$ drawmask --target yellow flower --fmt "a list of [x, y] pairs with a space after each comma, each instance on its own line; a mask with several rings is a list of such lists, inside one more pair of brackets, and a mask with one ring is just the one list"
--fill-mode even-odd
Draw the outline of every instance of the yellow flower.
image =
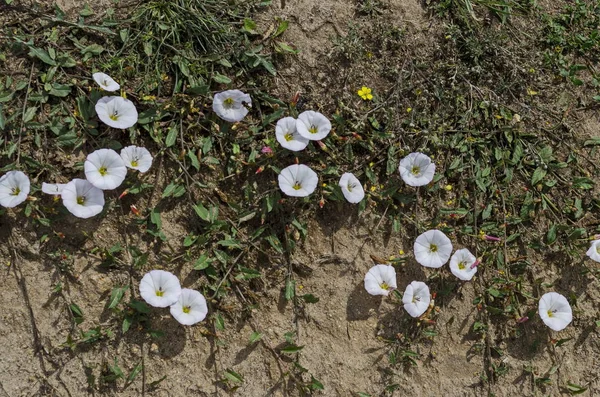
[[373, 95], [371, 93], [371, 89], [365, 86], [364, 86], [359, 90], [357, 91], [358, 95], [364, 100], [371, 100], [373, 99]]

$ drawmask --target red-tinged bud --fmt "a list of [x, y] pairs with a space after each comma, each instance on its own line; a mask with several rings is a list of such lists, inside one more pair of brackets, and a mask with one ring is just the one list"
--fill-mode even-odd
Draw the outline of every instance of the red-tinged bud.
[[132, 204], [130, 207], [131, 212], [135, 215], [139, 217], [140, 216], [140, 212], [135, 205]]
[[322, 209], [323, 208], [325, 204], [325, 200], [323, 199], [322, 198], [319, 202], [319, 207]]
[[260, 166], [256, 171], [255, 174], [258, 174], [264, 171], [264, 166]]
[[520, 318], [516, 321], [519, 325], [520, 324], [524, 323], [529, 320], [529, 317], [527, 316], [525, 316]]
[[482, 260], [478, 259], [471, 265], [470, 269], [473, 269], [480, 265], [481, 261]]
[[129, 189], [125, 189], [119, 196], [119, 199], [121, 199], [129, 193]]
[[320, 148], [321, 149], [326, 152], [329, 150], [328, 147], [321, 141], [319, 140], [315, 142], [317, 143], [317, 144]]
[[299, 160], [296, 156], [295, 160], [295, 164], [299, 164]]
[[285, 202], [285, 198], [284, 200], [283, 198], [278, 201], [279, 204], [283, 204]]
[[273, 154], [273, 150], [268, 146], [264, 146], [261, 150], [261, 153], [265, 154], [269, 156]]
[[300, 97], [300, 93], [298, 90], [292, 97], [290, 102], [292, 106], [295, 106], [298, 102]]
[[497, 237], [488, 235], [485, 235], [484, 238], [485, 240], [490, 241], [501, 241], [501, 239]]

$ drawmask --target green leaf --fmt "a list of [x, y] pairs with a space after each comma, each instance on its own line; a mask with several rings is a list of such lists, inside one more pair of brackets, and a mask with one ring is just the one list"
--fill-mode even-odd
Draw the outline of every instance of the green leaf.
[[287, 20], [280, 20], [278, 25], [277, 29], [273, 35], [273, 37], [276, 37], [280, 35], [286, 31], [288, 29], [289, 23]]
[[80, 16], [86, 17], [94, 14], [94, 12], [87, 3], [86, 3], [83, 9], [79, 12]]
[[28, 55], [39, 59], [43, 62], [47, 64], [52, 66], [56, 66], [56, 64], [55, 60], [51, 58], [47, 51], [44, 50], [39, 48], [33, 47], [31, 45]]
[[115, 308], [120, 302], [122, 299], [125, 293], [128, 288], [127, 286], [122, 286], [124, 287], [116, 287], [112, 290], [108, 308], [111, 309]]
[[226, 240], [222, 240], [217, 243], [218, 244], [224, 247], [232, 248], [236, 248], [241, 249], [241, 244], [239, 240], [232, 239], [228, 239]]
[[100, 54], [104, 51], [104, 47], [98, 44], [93, 44], [84, 48], [81, 52], [83, 54], [99, 55]]
[[290, 344], [280, 350], [282, 351], [280, 352], [288, 354], [292, 354], [296, 353], [300, 351], [305, 347], [303, 346], [298, 346], [294, 344]]
[[245, 381], [244, 380], [243, 376], [236, 372], [231, 369], [227, 369], [224, 373], [224, 375], [225, 379], [234, 383], [242, 383]]
[[296, 285], [294, 280], [288, 278], [286, 281], [285, 290], [285, 299], [289, 301], [290, 300], [294, 298], [295, 294], [295, 285]]
[[49, 90], [49, 94], [58, 97], [65, 97], [69, 95], [71, 91], [71, 86], [69, 85], [65, 85], [57, 83], [52, 83], [51, 89]]
[[215, 328], [220, 331], [223, 331], [225, 328], [224, 320], [222, 316], [218, 313], [217, 312], [215, 319]]
[[217, 73], [213, 76], [213, 80], [218, 83], [225, 84], [229, 84], [233, 81], [231, 79], [226, 76]]
[[569, 382], [567, 382], [567, 384], [566, 388], [569, 392], [571, 395], [575, 395], [585, 393], [583, 392], [587, 391], [587, 387], [585, 387]]
[[193, 269], [198, 270], [203, 270], [209, 267], [209, 266], [213, 261], [214, 259], [207, 256], [208, 255], [202, 254], [194, 263]]
[[133, 381], [138, 376], [141, 371], [143, 367], [144, 366], [140, 363], [138, 363], [132, 370], [128, 376], [127, 378], [127, 382], [129, 383]]
[[534, 172], [532, 178], [532, 182], [531, 180], [532, 185], [536, 185], [539, 182], [546, 176], [547, 172], [544, 168], [540, 166]]
[[174, 145], [176, 142], [178, 129], [174, 126], [170, 126], [172, 127], [170, 128], [167, 136], [165, 142], [166, 147], [170, 147]]
[[250, 337], [249, 340], [249, 344], [253, 344], [260, 340], [263, 336], [263, 334], [259, 332], [253, 332]]
[[122, 327], [122, 333], [126, 333], [130, 328], [132, 323], [132, 319], [130, 316], [126, 315], [123, 320]]
[[245, 18], [243, 22], [243, 27], [242, 29], [246, 32], [251, 35], [256, 35], [260, 34], [256, 31], [257, 24], [253, 20], [249, 18]]
[[311, 375], [311, 382], [309, 388], [312, 390], [324, 390], [324, 388], [323, 384]]
[[144, 314], [150, 313], [150, 309], [148, 305], [144, 302], [136, 300], [134, 300], [129, 303], [129, 306], [135, 310], [139, 313]]
[[311, 294], [306, 294], [301, 296], [301, 298], [307, 303], [315, 303], [319, 302], [320, 299], [317, 297]]
[[193, 207], [198, 216], [203, 220], [209, 222], [210, 220], [210, 215], [208, 209], [201, 203], [199, 203]]

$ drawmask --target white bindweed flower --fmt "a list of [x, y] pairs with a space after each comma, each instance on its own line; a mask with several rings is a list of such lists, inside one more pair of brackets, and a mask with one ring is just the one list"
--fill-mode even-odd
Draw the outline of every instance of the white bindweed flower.
[[63, 187], [61, 194], [62, 200], [65, 206], [74, 216], [85, 219], [96, 215], [102, 212], [105, 203], [103, 191], [93, 186], [89, 181], [81, 179], [74, 179]]
[[393, 266], [389, 265], [378, 264], [369, 269], [364, 279], [364, 285], [367, 292], [372, 295], [382, 295], [387, 296], [393, 290], [397, 288], [396, 273]]
[[93, 78], [95, 81], [103, 90], [111, 92], [118, 90], [119, 90], [120, 86], [117, 82], [108, 75], [104, 73], [98, 72], [93, 74]]
[[93, 152], [88, 155], [84, 164], [85, 175], [88, 181], [98, 188], [104, 190], [111, 190], [121, 185], [127, 174], [127, 169], [123, 160], [116, 151], [109, 149], [100, 149]]
[[411, 186], [422, 186], [426, 185], [432, 181], [435, 173], [435, 165], [428, 156], [422, 153], [417, 152], [411, 153], [400, 161], [399, 170], [401, 176], [405, 183]]
[[438, 230], [429, 230], [418, 236], [414, 244], [414, 250], [415, 260], [425, 267], [438, 268], [444, 265], [450, 257], [453, 248], [450, 239], [442, 232]]
[[425, 283], [418, 281], [412, 281], [407, 287], [403, 295], [403, 302], [405, 310], [413, 317], [418, 317], [427, 311], [431, 300], [430, 290]]
[[179, 280], [175, 275], [169, 272], [161, 270], [152, 270], [144, 275], [144, 276], [140, 282], [139, 289], [141, 297], [150, 305], [154, 307], [158, 307], [162, 308], [171, 306], [177, 302], [182, 292]]
[[138, 119], [138, 112], [133, 102], [120, 96], [109, 96], [99, 99], [95, 106], [96, 112], [101, 121], [113, 128], [124, 129], [131, 127], [137, 123]]
[[587, 256], [593, 260], [597, 262], [600, 262], [600, 239], [592, 241], [590, 247], [586, 253]]
[[321, 113], [313, 111], [305, 111], [299, 115], [296, 124], [296, 129], [301, 136], [309, 140], [322, 140], [328, 135], [332, 127], [330, 121]]
[[300, 151], [306, 148], [309, 142], [309, 140], [300, 135], [297, 131], [296, 124], [296, 120], [292, 117], [286, 117], [279, 120], [276, 125], [276, 138], [283, 148], [293, 151]]
[[539, 314], [545, 324], [554, 331], [562, 331], [572, 320], [572, 310], [570, 304], [564, 296], [555, 292], [549, 292], [542, 296], [539, 302]]
[[456, 251], [452, 256], [450, 260], [450, 269], [453, 274], [460, 279], [464, 281], [471, 280], [477, 271], [477, 266], [473, 266], [477, 259], [468, 249], [464, 248]]
[[204, 320], [208, 312], [207, 302], [204, 296], [198, 291], [190, 289], [182, 289], [178, 301], [173, 304], [170, 308], [171, 315], [182, 325], [192, 325]]
[[294, 164], [283, 169], [278, 177], [279, 187], [286, 195], [294, 197], [305, 197], [313, 193], [317, 186], [318, 182], [318, 176], [312, 169], [305, 165], [301, 164]]
[[9, 171], [0, 178], [0, 205], [4, 207], [11, 208], [23, 203], [27, 198], [30, 191], [30, 182], [28, 177], [22, 171]]
[[55, 184], [45, 183], [46, 182], [42, 183], [42, 192], [47, 194], [54, 195], [61, 195], [62, 192], [66, 184], [61, 184], [57, 183]]
[[359, 203], [363, 199], [365, 195], [364, 190], [359, 180], [351, 173], [345, 173], [340, 177], [339, 185], [346, 200], [351, 203]]
[[251, 108], [252, 102], [250, 95], [238, 90], [229, 90], [221, 92], [214, 95], [212, 108], [214, 112], [222, 119], [229, 122], [237, 122], [242, 120], [249, 112], [244, 103], [247, 103]]
[[145, 148], [132, 145], [124, 148], [121, 150], [120, 155], [125, 164], [126, 167], [137, 170], [142, 173], [144, 173], [148, 171], [152, 164], [153, 158], [150, 152]]

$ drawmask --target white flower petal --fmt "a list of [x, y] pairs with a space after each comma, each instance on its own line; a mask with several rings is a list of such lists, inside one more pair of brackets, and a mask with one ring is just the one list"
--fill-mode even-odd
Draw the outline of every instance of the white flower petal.
[[144, 173], [148, 171], [152, 164], [153, 158], [150, 152], [146, 149], [145, 147], [131, 146], [125, 147], [121, 150], [120, 155], [126, 167], [137, 170], [142, 173]]
[[182, 289], [181, 294], [177, 302], [174, 303], [170, 308], [170, 313], [177, 321], [183, 325], [192, 325], [204, 320], [208, 312], [208, 309], [205, 297], [198, 291], [190, 289]]
[[63, 187], [61, 194], [63, 203], [68, 210], [75, 216], [81, 218], [89, 218], [102, 212], [105, 201], [103, 191], [93, 186], [89, 181], [81, 179], [74, 179]]
[[345, 173], [340, 177], [339, 185], [346, 200], [351, 203], [359, 203], [364, 198], [365, 194], [362, 185], [358, 179], [351, 173]]
[[453, 274], [460, 279], [464, 281], [471, 280], [477, 271], [477, 267], [471, 267], [476, 261], [476, 257], [467, 249], [458, 249], [452, 256], [450, 260], [450, 269]]
[[61, 195], [63, 188], [67, 185], [65, 184], [55, 184], [45, 183], [46, 182], [42, 183], [42, 192], [47, 194], [54, 195]]
[[313, 193], [317, 186], [318, 182], [318, 177], [316, 173], [306, 165], [300, 164], [296, 164], [289, 166], [282, 170], [278, 177], [279, 185], [280, 188], [286, 195], [294, 197], [305, 197]]
[[390, 265], [379, 264], [371, 267], [365, 276], [364, 281], [364, 285], [367, 292], [372, 295], [381, 295], [388, 296], [389, 292], [397, 288], [396, 275], [394, 267]]
[[249, 107], [253, 104], [250, 95], [246, 94], [239, 90], [229, 90], [215, 94], [213, 100], [213, 111], [222, 119], [229, 122], [237, 122], [242, 120], [247, 115], [249, 111], [243, 103], [247, 103]]
[[590, 247], [586, 253], [587, 256], [593, 260], [597, 262], [600, 262], [600, 239], [592, 241]]
[[152, 270], [144, 275], [144, 276], [140, 282], [139, 288], [141, 297], [150, 305], [156, 307], [168, 307], [176, 303], [180, 296], [182, 291], [178, 278], [176, 276], [169, 272], [161, 270]]
[[435, 165], [428, 156], [422, 153], [416, 152], [415, 153], [411, 153], [400, 161], [399, 170], [401, 176], [405, 183], [406, 183], [410, 186], [422, 186], [426, 185], [432, 181], [435, 173]]
[[323, 114], [313, 111], [305, 111], [299, 115], [296, 124], [297, 132], [306, 139], [311, 140], [322, 140], [328, 135], [332, 127], [330, 122]]
[[428, 287], [425, 283], [417, 281], [412, 281], [407, 287], [403, 295], [403, 302], [405, 310], [413, 317], [418, 317], [427, 311], [431, 300], [430, 292]]
[[27, 198], [30, 191], [30, 182], [28, 177], [22, 171], [9, 171], [0, 178], [0, 206], [12, 208], [24, 202]]
[[98, 188], [104, 190], [111, 190], [121, 185], [127, 174], [127, 169], [123, 160], [118, 153], [111, 149], [100, 149], [93, 152], [88, 155], [84, 164], [85, 175], [88, 181]]
[[300, 135], [297, 131], [296, 126], [296, 120], [292, 117], [286, 117], [281, 119], [277, 122], [276, 129], [276, 138], [279, 143], [285, 148], [292, 151], [300, 151], [306, 148], [309, 142], [309, 140]]
[[555, 292], [550, 292], [543, 295], [540, 299], [538, 313], [545, 324], [554, 331], [560, 331], [567, 327], [572, 320], [572, 310], [570, 305], [565, 297]]
[[138, 117], [138, 113], [134, 104], [129, 100], [119, 96], [109, 96], [99, 99], [95, 106], [96, 112], [101, 121], [113, 128], [124, 129], [131, 127], [137, 123]]
[[98, 72], [93, 74], [93, 78], [95, 81], [103, 90], [111, 92], [118, 90], [119, 90], [120, 86], [116, 81], [106, 74], [104, 73]]
[[444, 265], [450, 257], [453, 248], [450, 239], [442, 232], [438, 230], [430, 230], [418, 236], [414, 244], [414, 250], [415, 260], [425, 267], [438, 268]]

